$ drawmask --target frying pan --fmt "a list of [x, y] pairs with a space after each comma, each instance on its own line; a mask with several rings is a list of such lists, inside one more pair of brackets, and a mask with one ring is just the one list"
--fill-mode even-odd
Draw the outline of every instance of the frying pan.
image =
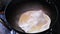
[[[5, 8], [5, 17], [8, 23], [8, 24], [7, 23], [4, 23], [5, 21], [3, 19], [1, 19], [3, 21], [2, 24], [4, 24], [6, 27], [10, 29], [12, 28], [14, 30], [20, 33], [25, 33], [25, 31], [21, 27], [19, 27], [18, 22], [19, 21], [19, 16], [21, 16], [21, 14], [23, 14], [25, 12], [29, 10], [32, 10], [32, 9], [28, 9], [32, 7], [30, 5], [32, 5], [33, 8], [33, 10], [39, 10], [42, 9], [51, 18], [51, 25], [50, 25], [50, 28], [52, 28], [56, 22], [58, 17], [58, 11], [56, 5], [54, 3], [51, 2], [51, 3], [48, 3], [48, 2], [42, 0], [17, 0], [18, 1], [14, 0]], [[33, 6], [37, 5], [39, 8], [35, 8]], [[26, 7], [28, 7], [26, 8]], [[9, 24], [9, 26], [8, 25]], [[9, 26], [11, 26], [9, 27]]]

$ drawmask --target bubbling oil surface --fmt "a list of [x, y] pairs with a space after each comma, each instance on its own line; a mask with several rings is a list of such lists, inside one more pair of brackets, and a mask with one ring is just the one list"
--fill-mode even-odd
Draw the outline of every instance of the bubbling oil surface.
[[36, 33], [44, 31], [48, 29], [49, 29], [49, 28], [51, 21], [50, 17], [41, 10], [37, 10], [39, 11], [28, 11], [22, 14], [19, 19], [18, 25], [27, 33]]

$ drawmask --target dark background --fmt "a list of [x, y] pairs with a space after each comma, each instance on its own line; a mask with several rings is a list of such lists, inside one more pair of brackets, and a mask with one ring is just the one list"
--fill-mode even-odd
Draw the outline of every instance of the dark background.
[[59, 0], [55, 0], [55, 2], [57, 6], [59, 13], [57, 22], [56, 22], [54, 27], [53, 28], [53, 32], [56, 34], [60, 34], [60, 1]]

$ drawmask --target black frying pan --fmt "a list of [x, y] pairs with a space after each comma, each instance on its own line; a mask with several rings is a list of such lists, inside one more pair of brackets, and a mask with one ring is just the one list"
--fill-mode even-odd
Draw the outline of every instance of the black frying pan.
[[[8, 24], [4, 23], [7, 27], [8, 28], [10, 28], [11, 27], [11, 28], [20, 33], [25, 33], [25, 31], [21, 29], [18, 25], [19, 16], [22, 16], [20, 15], [29, 10], [40, 10], [40, 9], [44, 11], [48, 16], [49, 14], [49, 16], [51, 19], [51, 23], [50, 28], [52, 28], [54, 24], [57, 20], [58, 16], [58, 13], [56, 5], [53, 3], [49, 3], [45, 1], [39, 0], [33, 0], [35, 1], [29, 0], [23, 0], [25, 1], [21, 0], [16, 0], [18, 1], [13, 1], [6, 7], [5, 12], [5, 16], [7, 21], [10, 26], [10, 27], [8, 26], [6, 25]], [[36, 8], [36, 6], [37, 6], [37, 7]], [[32, 8], [34, 9], [31, 9]]]

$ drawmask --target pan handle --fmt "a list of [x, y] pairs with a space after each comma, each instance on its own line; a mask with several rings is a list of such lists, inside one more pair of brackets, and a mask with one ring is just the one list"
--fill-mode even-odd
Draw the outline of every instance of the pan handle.
[[[1, 23], [7, 28], [11, 31], [13, 29], [8, 25], [10, 24], [7, 24], [4, 20], [0, 18], [0, 23]], [[25, 33], [25, 31], [21, 29], [21, 31]]]
[[6, 27], [8, 28], [6, 29], [12, 30], [10, 26], [2, 19], [0, 17], [0, 23], [1, 23]]

